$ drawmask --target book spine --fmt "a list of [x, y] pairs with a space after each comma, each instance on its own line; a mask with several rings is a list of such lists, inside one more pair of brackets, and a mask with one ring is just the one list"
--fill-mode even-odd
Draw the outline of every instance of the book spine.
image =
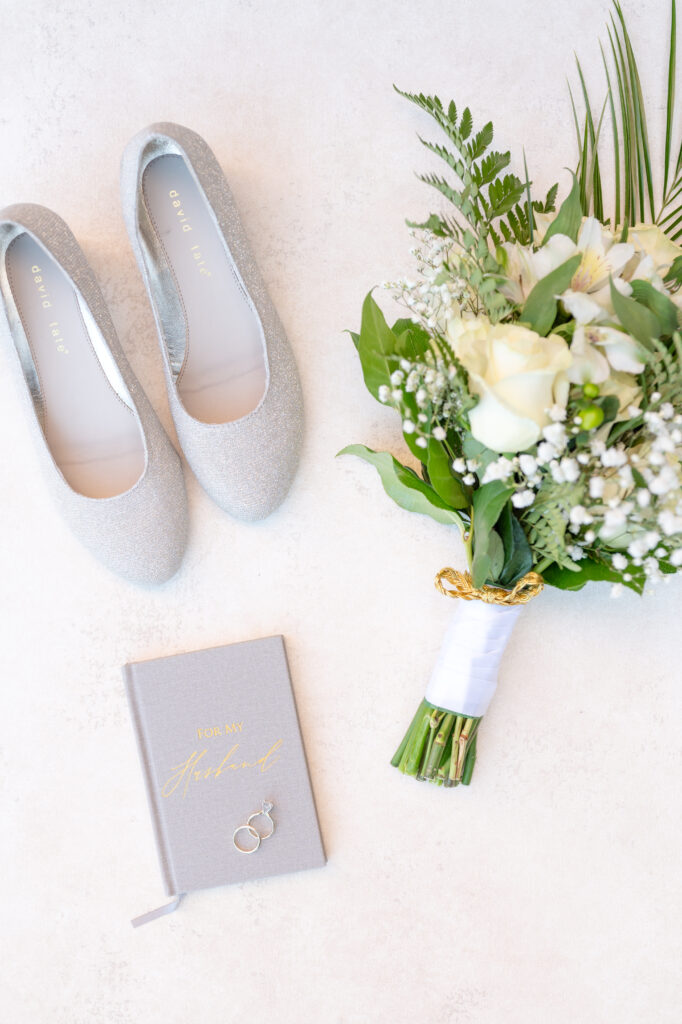
[[170, 850], [153, 778], [151, 754], [138, 699], [134, 675], [134, 666], [126, 665], [123, 669], [124, 681], [140, 759], [149, 809], [156, 843], [158, 857], [164, 885], [169, 896], [177, 895]]

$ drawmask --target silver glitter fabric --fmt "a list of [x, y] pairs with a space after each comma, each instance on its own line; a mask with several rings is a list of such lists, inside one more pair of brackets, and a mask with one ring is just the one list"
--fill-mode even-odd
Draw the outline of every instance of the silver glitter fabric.
[[[63, 516], [82, 543], [109, 569], [133, 583], [147, 585], [163, 583], [176, 573], [185, 551], [188, 528], [187, 498], [180, 461], [123, 352], [102, 293], [87, 260], [67, 225], [47, 207], [22, 203], [0, 211], [0, 329], [5, 347], [11, 352], [45, 478]], [[71, 280], [95, 320], [127, 392], [125, 396], [135, 412], [145, 446], [145, 469], [133, 488], [112, 497], [92, 498], [71, 489], [52, 457], [41, 426], [41, 403], [34, 379], [26, 372], [29, 347], [8, 285], [6, 269], [7, 245], [19, 232], [27, 232], [46, 249]]]
[[[247, 521], [267, 517], [285, 498], [297, 468], [303, 432], [303, 409], [301, 387], [293, 353], [250, 249], [233, 198], [221, 168], [209, 147], [194, 131], [172, 123], [160, 123], [149, 126], [130, 141], [124, 154], [122, 168], [122, 203], [129, 236], [153, 306], [162, 349], [170, 407], [182, 449], [199, 482], [214, 501], [233, 516]], [[261, 321], [266, 345], [267, 378], [265, 394], [256, 408], [246, 416], [228, 423], [204, 423], [191, 416], [183, 405], [176, 386], [177, 354], [184, 346], [185, 324], [172, 274], [159, 261], [147, 241], [153, 229], [142, 197], [141, 180], [145, 168], [151, 160], [163, 153], [181, 154], [206, 198], [214, 218]]]

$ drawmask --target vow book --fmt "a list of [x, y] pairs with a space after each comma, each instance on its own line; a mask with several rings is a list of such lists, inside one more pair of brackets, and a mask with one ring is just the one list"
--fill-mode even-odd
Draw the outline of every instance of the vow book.
[[[128, 664], [123, 671], [140, 756], [163, 879], [172, 903], [132, 921], [135, 926], [175, 909], [183, 895], [194, 890], [323, 866], [325, 859], [282, 637], [274, 636], [210, 649]], [[261, 808], [264, 801], [271, 803], [275, 831], [253, 854], [240, 853], [233, 843], [234, 831]], [[267, 822], [262, 818], [253, 821], [259, 832], [267, 832]], [[249, 835], [241, 833], [242, 845], [248, 846]]]

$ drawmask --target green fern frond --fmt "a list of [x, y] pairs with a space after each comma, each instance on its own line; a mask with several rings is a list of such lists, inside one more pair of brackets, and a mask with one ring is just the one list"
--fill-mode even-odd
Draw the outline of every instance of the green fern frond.
[[[509, 172], [510, 154], [492, 150], [493, 128], [491, 121], [475, 132], [471, 111], [466, 107], [460, 118], [453, 100], [446, 107], [438, 97], [406, 92], [395, 87], [397, 92], [431, 116], [449, 141], [447, 145], [419, 137], [424, 146], [446, 163], [454, 175], [454, 181], [432, 172], [419, 175], [421, 181], [438, 191], [457, 211], [453, 216], [433, 215], [418, 227], [454, 238], [462, 249], [464, 257], [457, 271], [467, 280], [475, 311], [484, 311], [495, 322], [511, 311], [512, 305], [498, 292], [503, 273], [494, 253], [502, 238], [526, 238], [529, 233], [528, 215], [519, 217], [520, 204], [524, 193], [531, 186]], [[503, 220], [510, 215], [518, 228], [514, 230]], [[529, 211], [533, 209], [532, 200], [529, 196]]]
[[580, 566], [569, 557], [566, 547], [566, 534], [571, 508], [580, 503], [583, 490], [581, 485], [558, 485], [547, 479], [540, 488], [533, 504], [521, 512], [520, 519], [529, 542], [533, 550], [536, 564], [554, 562], [563, 568], [576, 571]]

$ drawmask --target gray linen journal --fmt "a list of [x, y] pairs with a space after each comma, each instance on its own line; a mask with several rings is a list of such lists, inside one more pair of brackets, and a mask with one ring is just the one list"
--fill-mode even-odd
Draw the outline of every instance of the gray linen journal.
[[[193, 890], [322, 866], [325, 859], [282, 637], [274, 636], [200, 651], [128, 664], [123, 671], [138, 744], [164, 883], [168, 894], [177, 897]], [[261, 808], [263, 801], [272, 801], [275, 832], [252, 854], [240, 853], [233, 844], [233, 831]], [[137, 925], [176, 908], [178, 901], [133, 921]]]

